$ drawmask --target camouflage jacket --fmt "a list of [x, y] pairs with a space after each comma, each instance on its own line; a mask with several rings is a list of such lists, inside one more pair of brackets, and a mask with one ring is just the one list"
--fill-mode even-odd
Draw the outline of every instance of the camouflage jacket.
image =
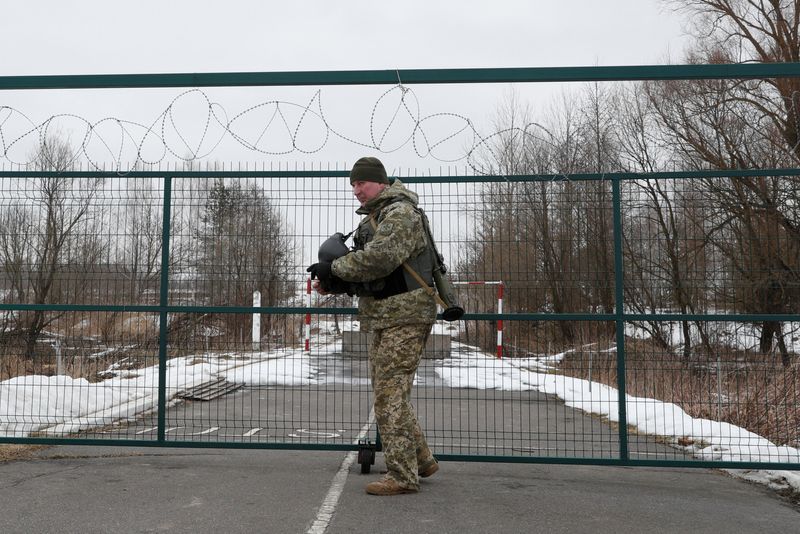
[[[332, 273], [346, 282], [367, 282], [386, 277], [406, 261], [419, 255], [426, 250], [425, 232], [420, 215], [415, 209], [419, 197], [403, 185], [398, 179], [378, 196], [359, 208], [356, 212], [367, 217], [371, 214], [375, 217], [377, 225], [373, 239], [365, 244], [363, 250], [356, 250], [333, 261]], [[359, 314], [361, 329], [366, 331], [404, 325], [434, 323], [436, 315], [436, 305], [433, 297], [422, 287], [414, 290], [380, 299], [366, 296], [359, 298]]]

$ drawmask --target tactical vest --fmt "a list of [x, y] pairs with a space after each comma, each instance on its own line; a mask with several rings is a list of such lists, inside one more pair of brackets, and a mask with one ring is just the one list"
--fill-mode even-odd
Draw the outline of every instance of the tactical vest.
[[[402, 264], [386, 277], [371, 281], [356, 284], [356, 295], [361, 296], [370, 296], [380, 300], [395, 295], [418, 289], [422, 287], [412, 275], [406, 272]], [[426, 248], [418, 255], [405, 261], [408, 266], [419, 274], [429, 287], [433, 286], [433, 271], [436, 264], [436, 257], [432, 245], [425, 232], [423, 234]], [[363, 219], [360, 223], [354, 237], [354, 250], [363, 250], [367, 244], [373, 240], [375, 232], [369, 216]], [[426, 215], [421, 209], [414, 207], [414, 210], [421, 216], [423, 227], [427, 222]], [[379, 213], [374, 214], [376, 224], [378, 224]]]

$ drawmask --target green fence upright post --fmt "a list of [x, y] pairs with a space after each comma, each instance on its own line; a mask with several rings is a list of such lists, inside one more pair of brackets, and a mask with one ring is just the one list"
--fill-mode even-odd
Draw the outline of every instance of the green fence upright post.
[[158, 415], [157, 438], [159, 442], [165, 441], [166, 382], [168, 319], [167, 307], [169, 303], [169, 252], [171, 209], [171, 193], [172, 177], [168, 175], [164, 177], [163, 203], [162, 246], [159, 307], [159, 364], [158, 397]]
[[623, 462], [629, 460], [626, 405], [625, 360], [624, 284], [623, 269], [622, 230], [620, 180], [615, 178], [612, 182], [614, 240], [615, 288], [615, 301], [617, 357], [618, 416], [619, 420], [618, 434], [620, 458]]

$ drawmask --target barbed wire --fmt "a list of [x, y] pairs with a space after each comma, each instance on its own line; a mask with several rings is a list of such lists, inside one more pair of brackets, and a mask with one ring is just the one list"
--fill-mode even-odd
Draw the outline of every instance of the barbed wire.
[[[38, 123], [20, 110], [10, 106], [0, 106], [0, 159], [21, 167], [28, 167], [36, 162], [47, 165], [48, 152], [44, 148], [49, 139], [58, 132], [52, 131], [61, 119], [75, 119], [84, 131], [69, 164], [85, 161], [93, 169], [106, 170], [109, 160], [116, 172], [123, 174], [146, 165], [159, 165], [169, 156], [186, 163], [210, 157], [228, 136], [247, 150], [266, 156], [284, 156], [295, 153], [307, 155], [321, 152], [334, 137], [358, 147], [385, 154], [394, 153], [409, 145], [418, 158], [430, 158], [446, 164], [465, 162], [474, 173], [481, 175], [496, 173], [496, 168], [485, 161], [497, 160], [495, 141], [505, 134], [522, 135], [522, 143], [535, 140], [549, 142], [534, 133], [536, 129], [550, 133], [537, 123], [500, 130], [483, 135], [469, 117], [458, 113], [442, 112], [422, 115], [420, 103], [414, 91], [402, 83], [398, 75], [398, 83], [381, 94], [372, 106], [369, 121], [369, 139], [365, 141], [346, 134], [327, 118], [322, 101], [322, 90], [317, 90], [306, 104], [282, 100], [269, 100], [251, 106], [231, 117], [220, 103], [213, 102], [202, 89], [191, 89], [178, 94], [149, 125], [116, 117], [106, 117], [93, 122], [77, 114], [66, 113], [53, 115]], [[196, 142], [192, 142], [177, 116], [176, 107], [193, 97], [199, 97], [204, 116]], [[312, 120], [317, 122], [320, 133], [318, 142], [311, 146], [304, 146], [299, 137]], [[460, 136], [466, 136], [466, 141], [458, 153], [450, 158], [440, 154], [440, 149]], [[242, 124], [265, 111], [267, 117], [257, 122], [256, 135], [248, 139]], [[286, 146], [282, 148], [268, 143], [265, 137], [276, 128], [281, 129]], [[27, 159], [14, 158], [13, 151], [35, 138], [33, 150], [29, 150]], [[439, 118], [455, 122], [455, 126], [434, 133], [432, 125]], [[391, 117], [383, 128], [378, 126], [379, 112], [386, 106], [390, 107]], [[96, 144], [105, 155], [102, 165], [92, 149]], [[387, 146], [391, 135], [401, 138], [394, 146]], [[105, 132], [110, 124], [117, 130], [113, 137]], [[123, 154], [134, 149], [135, 158], [123, 158]], [[295, 122], [288, 116], [290, 110], [299, 115]], [[219, 128], [218, 136], [212, 131]]]

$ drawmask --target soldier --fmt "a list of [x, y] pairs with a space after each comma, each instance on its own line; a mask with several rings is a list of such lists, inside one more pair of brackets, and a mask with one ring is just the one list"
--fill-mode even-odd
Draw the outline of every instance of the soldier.
[[391, 182], [380, 159], [365, 156], [355, 163], [349, 176], [353, 191], [361, 206], [356, 212], [364, 216], [355, 234], [353, 251], [330, 262], [319, 262], [308, 268], [318, 293], [344, 292], [344, 287], [359, 296], [359, 318], [362, 331], [373, 332], [368, 352], [376, 418], [383, 446], [387, 475], [365, 486], [367, 493], [375, 495], [392, 495], [418, 492], [420, 477], [429, 477], [439, 469], [421, 430], [411, 402], [411, 387], [426, 343], [436, 316], [436, 304], [433, 297], [408, 270], [413, 269], [428, 286], [432, 288], [435, 253], [426, 235], [421, 212], [417, 210], [418, 196], [396, 179]]

